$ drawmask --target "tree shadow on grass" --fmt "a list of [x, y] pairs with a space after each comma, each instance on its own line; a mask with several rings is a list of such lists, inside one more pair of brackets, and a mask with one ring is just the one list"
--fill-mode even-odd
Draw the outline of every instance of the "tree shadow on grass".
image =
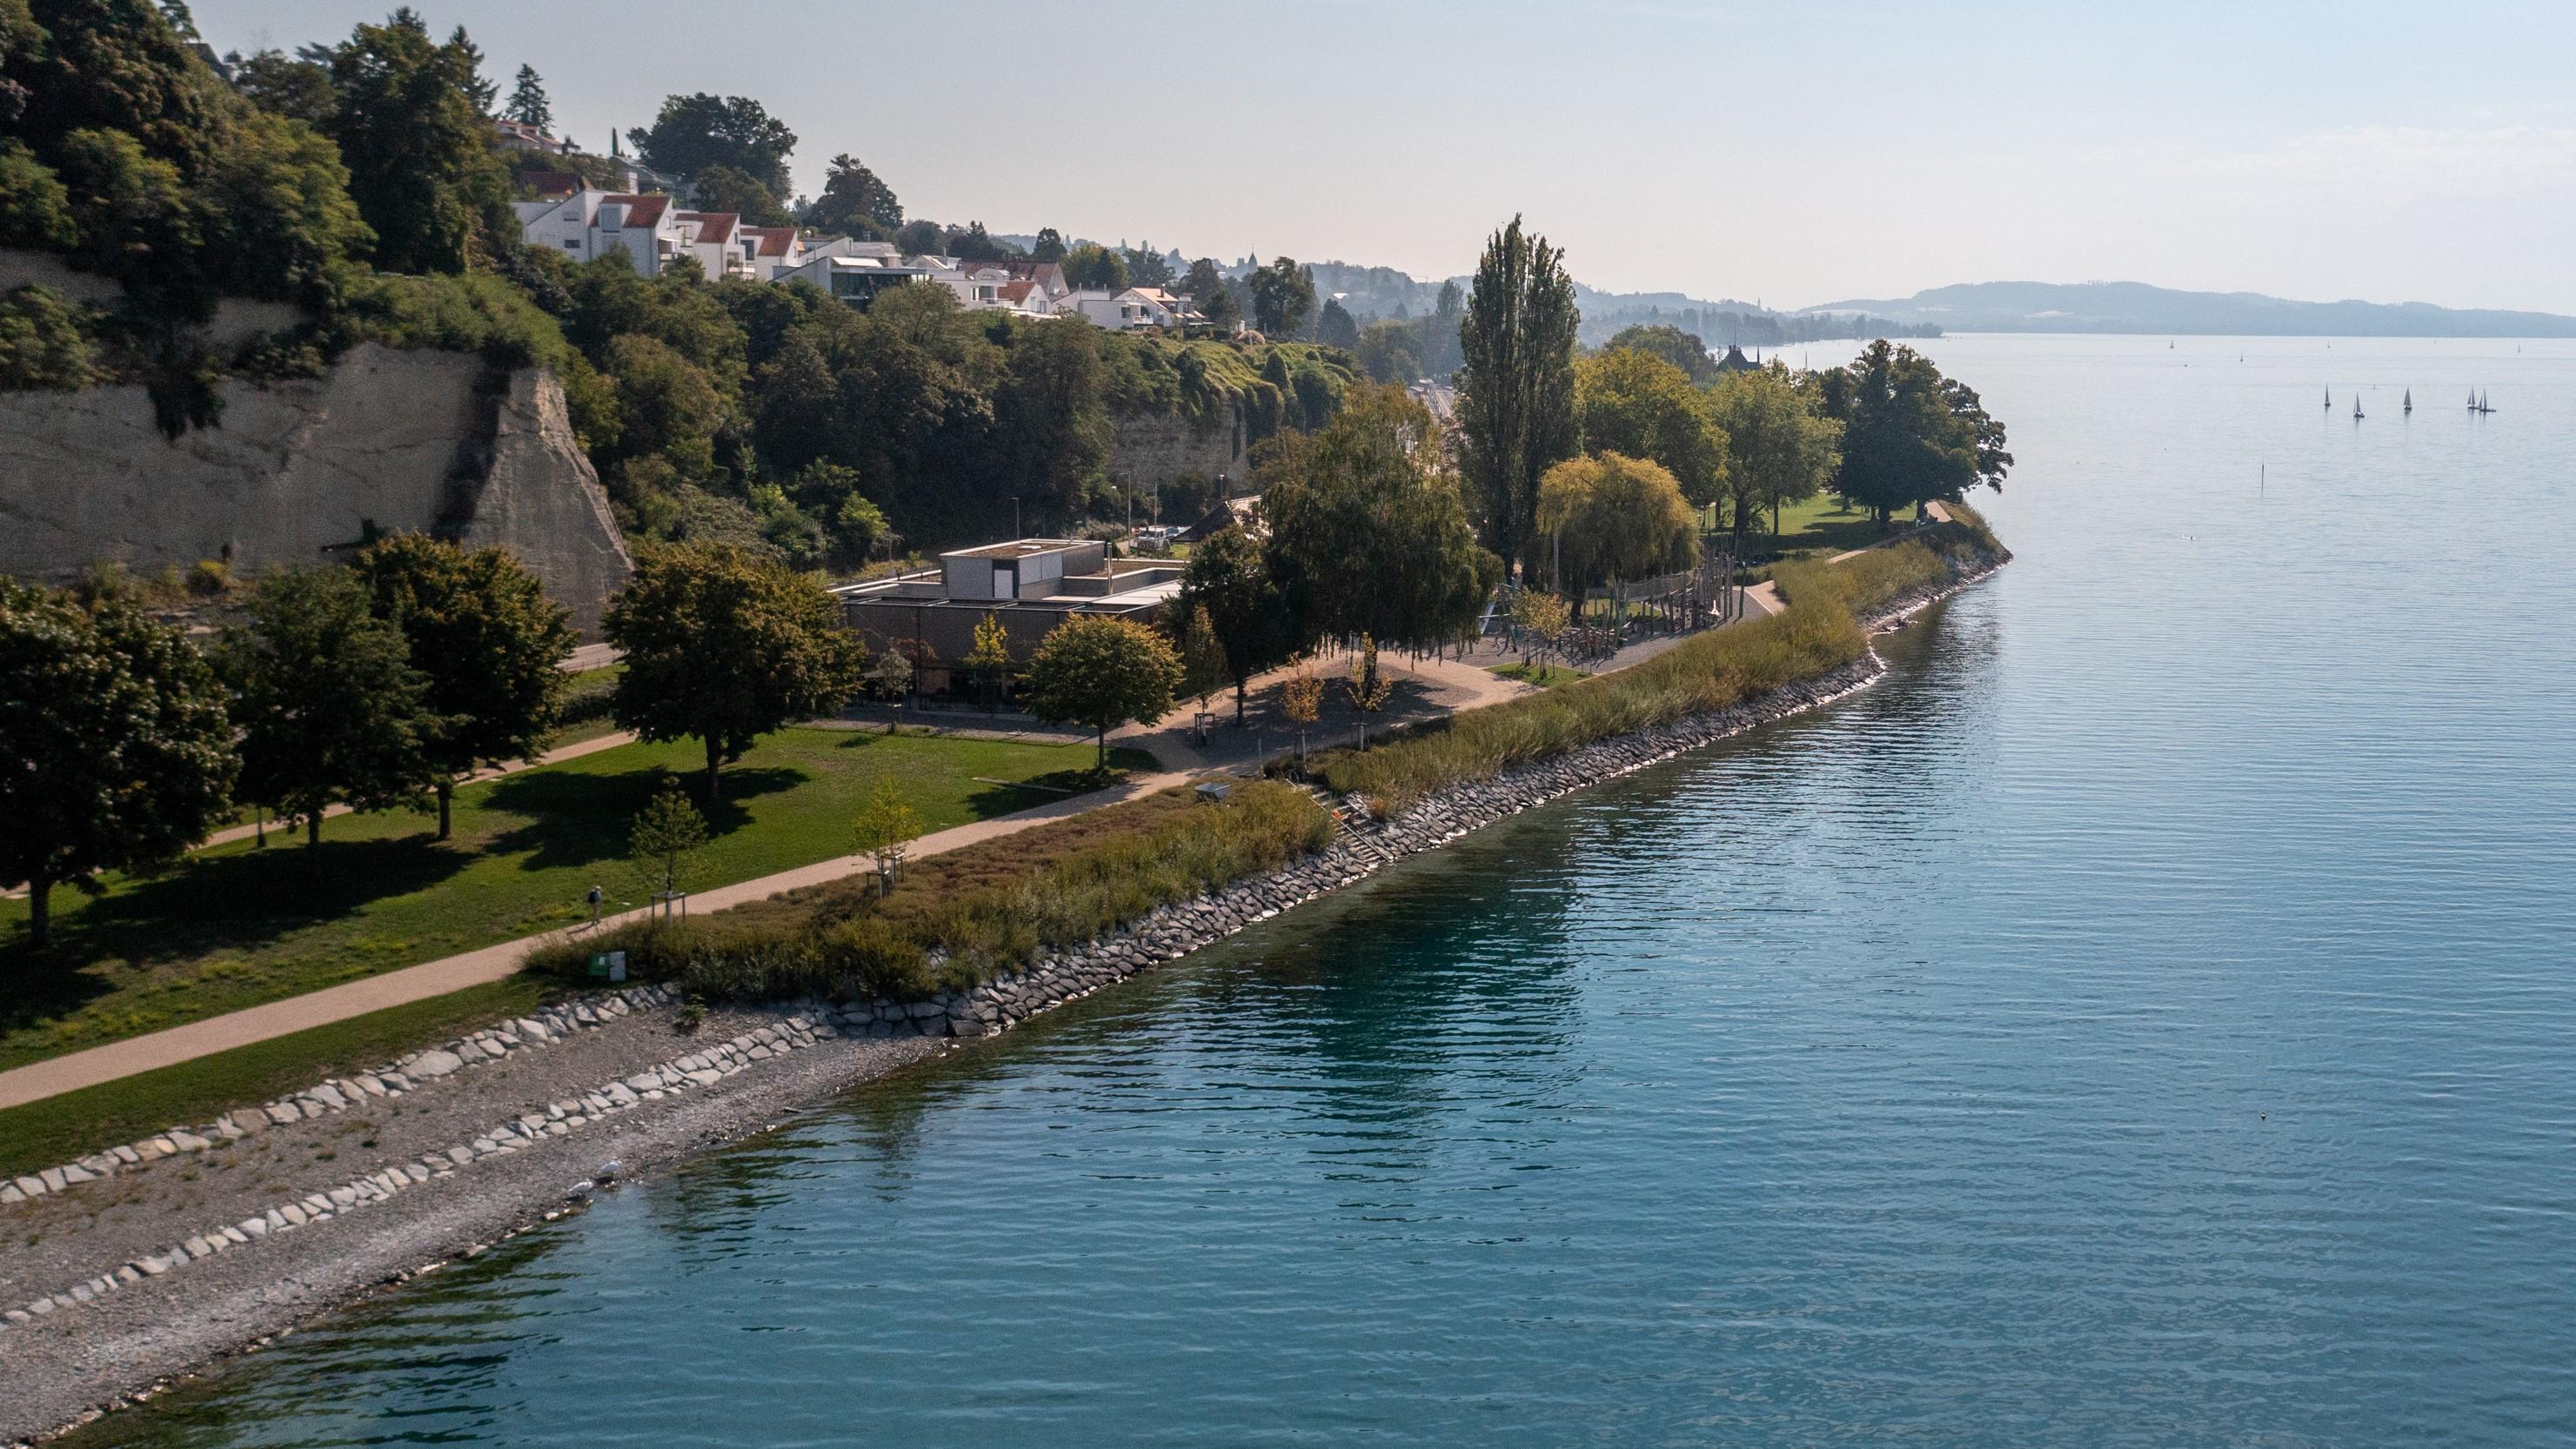
[[719, 838], [752, 823], [748, 802], [795, 789], [815, 778], [808, 771], [788, 766], [734, 767], [723, 772], [720, 803], [710, 810], [704, 798], [703, 775], [674, 776], [660, 769], [640, 769], [611, 774], [540, 770], [509, 776], [493, 783], [483, 807], [528, 817], [530, 823], [492, 838], [487, 848], [497, 854], [528, 852], [522, 872], [589, 866], [628, 859], [634, 818], [670, 779], [678, 779], [708, 824], [709, 838]]
[[191, 859], [165, 875], [123, 882], [108, 897], [86, 900], [58, 887], [54, 944], [39, 954], [18, 941], [0, 951], [0, 970], [12, 983], [0, 997], [0, 1030], [17, 1030], [61, 1015], [117, 987], [117, 980], [81, 968], [108, 959], [148, 965], [191, 961], [217, 952], [255, 950], [293, 932], [352, 913], [374, 901], [425, 889], [464, 870], [474, 859], [468, 852], [437, 842], [426, 832], [388, 839], [332, 841], [327, 828], [317, 861], [301, 843]]

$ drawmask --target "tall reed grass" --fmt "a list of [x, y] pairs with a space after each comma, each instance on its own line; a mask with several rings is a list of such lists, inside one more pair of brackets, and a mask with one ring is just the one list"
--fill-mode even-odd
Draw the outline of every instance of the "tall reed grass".
[[1695, 637], [1640, 665], [1557, 687], [1552, 691], [1462, 713], [1366, 752], [1340, 752], [1322, 759], [1319, 772], [1334, 790], [1361, 793], [1398, 813], [1434, 793], [1565, 753], [1625, 732], [1728, 707], [1799, 680], [1828, 672], [1860, 657], [1868, 645], [1857, 620], [1905, 591], [1946, 576], [1956, 562], [1978, 551], [1969, 530], [1941, 525], [1906, 543], [1869, 551], [1840, 563], [1787, 563], [1777, 571], [1787, 612]]
[[1063, 848], [1009, 837], [956, 854], [969, 858], [979, 849], [1014, 858], [1016, 868], [982, 869], [974, 860], [938, 857], [914, 864], [892, 895], [878, 900], [869, 882], [842, 883], [688, 921], [625, 925], [589, 939], [545, 946], [529, 957], [528, 970], [579, 978], [591, 952], [625, 950], [630, 975], [671, 982], [707, 1000], [759, 1000], [795, 997], [921, 999], [941, 989], [969, 987], [1048, 950], [1073, 946], [1131, 924], [1161, 906], [1198, 897], [1232, 881], [1277, 869], [1330, 842], [1331, 817], [1307, 794], [1274, 781], [1243, 783], [1224, 804], [1163, 804], [1127, 813], [1133, 828], [1105, 830], [1068, 821], [1055, 828]]

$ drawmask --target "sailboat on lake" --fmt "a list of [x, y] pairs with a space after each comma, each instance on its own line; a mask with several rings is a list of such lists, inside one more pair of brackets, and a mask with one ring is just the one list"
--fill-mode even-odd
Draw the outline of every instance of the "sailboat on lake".
[[2411, 387], [2405, 391], [2402, 404], [2402, 413], [2407, 416], [2412, 414]]
[[2329, 386], [2325, 389], [2324, 402], [2324, 407], [2327, 411], [2331, 411], [2333, 406], [2331, 398], [2331, 390]]
[[2365, 415], [2362, 408], [2362, 404], [2358, 392], [2355, 393], [2352, 415], [2353, 420], [2357, 422], [2363, 420]]

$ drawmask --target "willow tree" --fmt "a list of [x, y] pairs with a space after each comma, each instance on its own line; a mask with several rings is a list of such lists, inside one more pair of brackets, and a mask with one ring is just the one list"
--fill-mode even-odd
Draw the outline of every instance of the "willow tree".
[[1579, 314], [1561, 250], [1524, 231], [1517, 215], [1507, 227], [1493, 235], [1479, 263], [1459, 334], [1463, 366], [1458, 374], [1462, 469], [1486, 546], [1508, 563], [1519, 562], [1526, 571], [1538, 562], [1534, 521], [1541, 478], [1550, 466], [1577, 453], [1581, 441], [1574, 374]]
[[1286, 435], [1262, 468], [1267, 570], [1283, 591], [1299, 644], [1323, 637], [1426, 649], [1451, 643], [1473, 625], [1502, 570], [1499, 561], [1478, 545], [1431, 413], [1396, 387], [1355, 388], [1340, 415], [1318, 433]]
[[1558, 463], [1543, 478], [1537, 523], [1548, 535], [1551, 551], [1561, 550], [1561, 573], [1579, 586], [1597, 576], [1614, 583], [1688, 565], [1698, 519], [1669, 471], [1653, 461], [1607, 453]]

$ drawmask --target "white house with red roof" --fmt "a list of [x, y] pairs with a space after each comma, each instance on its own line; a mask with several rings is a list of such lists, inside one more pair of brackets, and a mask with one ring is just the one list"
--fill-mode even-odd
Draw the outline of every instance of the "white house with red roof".
[[736, 228], [731, 271], [759, 281], [774, 281], [779, 273], [801, 265], [806, 253], [800, 233], [793, 227], [760, 227], [744, 225]]
[[702, 275], [711, 281], [728, 275], [739, 248], [735, 236], [739, 223], [738, 213], [681, 211], [676, 213], [681, 249], [697, 260]]
[[[513, 203], [526, 244], [559, 252], [569, 261], [587, 261], [623, 250], [638, 273], [651, 277], [695, 243], [698, 226], [682, 227], [681, 214], [664, 194], [611, 193], [586, 188], [565, 196]], [[722, 257], [709, 274], [723, 275]]]

